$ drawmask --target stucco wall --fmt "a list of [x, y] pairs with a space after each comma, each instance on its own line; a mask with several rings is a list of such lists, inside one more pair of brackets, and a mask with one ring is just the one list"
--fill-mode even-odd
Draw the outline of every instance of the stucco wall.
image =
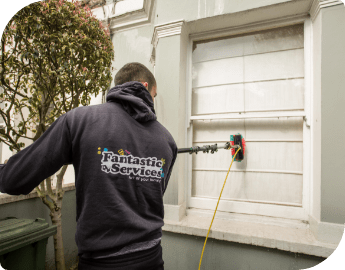
[[[285, 252], [280, 250], [260, 247], [212, 239], [208, 239], [204, 252], [202, 260], [201, 269], [219, 269], [248, 270], [252, 269], [259, 270], [296, 270], [310, 268], [322, 262], [325, 259], [317, 257], [294, 253]], [[174, 269], [175, 270], [183, 270], [198, 269], [205, 238], [182, 234], [177, 234], [163, 231], [162, 243], [164, 266], [166, 270]]]
[[173, 21], [183, 19], [186, 21], [191, 21], [200, 19], [208, 17], [216, 16], [224, 14], [233, 13], [244, 11], [261, 7], [268, 6], [285, 2], [291, 2], [288, 0], [263, 0], [259, 1], [247, 0], [238, 1], [234, 0], [199, 0], [177, 1], [167, 1], [157, 0], [157, 10], [158, 20], [155, 22], [158, 24], [162, 24]]
[[[179, 147], [178, 141], [179, 129], [178, 130], [179, 115], [181, 118], [179, 111], [179, 94], [178, 96], [179, 88], [179, 70], [180, 60], [179, 56], [180, 42], [180, 37], [177, 35], [169, 38], [160, 40], [161, 46], [157, 47], [156, 56], [156, 73], [158, 94], [156, 99], [157, 105], [157, 119], [162, 125], [168, 129]], [[174, 169], [170, 178], [167, 190], [163, 198], [164, 204], [177, 204], [177, 172], [178, 166], [174, 166]], [[176, 165], [179, 161], [179, 156], [176, 161]]]
[[322, 34], [321, 45], [322, 47], [321, 60], [321, 153], [322, 157], [321, 162], [321, 220], [325, 222], [329, 222], [345, 224], [345, 198], [344, 194], [345, 188], [345, 148], [344, 144], [345, 132], [345, 122], [344, 118], [345, 114], [345, 19], [345, 6], [336, 6], [327, 8], [322, 10]]
[[[143, 64], [147, 67], [153, 72], [153, 66], [150, 62], [150, 59], [152, 50], [151, 39], [153, 31], [153, 26], [147, 25], [136, 28], [118, 32], [112, 35], [112, 41], [114, 45], [115, 57], [113, 64], [114, 70], [112, 77], [114, 77], [119, 69], [124, 65], [130, 62], [139, 62]], [[112, 87], [114, 84], [112, 81]]]

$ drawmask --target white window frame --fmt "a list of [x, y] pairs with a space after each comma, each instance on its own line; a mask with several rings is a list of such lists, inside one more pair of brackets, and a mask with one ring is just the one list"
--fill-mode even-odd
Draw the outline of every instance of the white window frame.
[[[287, 206], [279, 204], [268, 204], [226, 200], [220, 200], [217, 212], [222, 210], [226, 217], [226, 212], [244, 214], [259, 215], [307, 221], [309, 220], [310, 209], [312, 205], [312, 188], [311, 169], [312, 155], [311, 157], [312, 134], [310, 128], [310, 124], [312, 108], [312, 70], [313, 66], [312, 59], [312, 23], [309, 16], [301, 16], [290, 19], [274, 21], [266, 23], [227, 30], [210, 33], [190, 35], [187, 56], [188, 56], [187, 77], [187, 145], [192, 145], [193, 127], [193, 119], [215, 119], [213, 115], [191, 117], [192, 107], [192, 54], [193, 42], [210, 39], [210, 38], [225, 37], [231, 38], [231, 36], [241, 33], [252, 33], [274, 28], [304, 23], [304, 67], [305, 101], [304, 112], [291, 112], [275, 113], [275, 115], [288, 116], [300, 116], [304, 118], [303, 125], [303, 192], [302, 207]], [[188, 155], [187, 162], [188, 179], [186, 197], [186, 205], [187, 211], [200, 210], [211, 210], [216, 208], [218, 198], [214, 199], [202, 198], [193, 198], [191, 194], [192, 188], [192, 155]], [[238, 118], [243, 118], [250, 117], [250, 112], [239, 116]], [[262, 117], [271, 115], [271, 113], [260, 113]], [[259, 117], [259, 112], [254, 115]], [[230, 172], [229, 178], [232, 176]]]

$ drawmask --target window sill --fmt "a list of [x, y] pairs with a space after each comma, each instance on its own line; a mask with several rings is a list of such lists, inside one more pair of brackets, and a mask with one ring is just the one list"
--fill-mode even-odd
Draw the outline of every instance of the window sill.
[[[27, 195], [12, 195], [1, 193], [0, 196], [0, 205], [4, 204], [11, 203], [19, 201], [33, 198], [37, 198], [38, 196], [37, 191], [36, 193], [35, 189]], [[64, 190], [62, 191], [67, 191], [74, 190], [75, 188], [75, 183], [70, 183], [68, 184], [64, 184], [62, 189]], [[53, 188], [53, 192], [55, 192], [57, 188]]]
[[[272, 218], [268, 223], [265, 218], [247, 219], [247, 220], [239, 218], [231, 219], [221, 219], [217, 218], [218, 211], [210, 232], [208, 238], [253, 245], [282, 250], [295, 253], [299, 253], [328, 258], [339, 245], [317, 241], [313, 234], [309, 228], [309, 224], [289, 222], [285, 223], [272, 221]], [[213, 216], [198, 215], [198, 211], [194, 212], [187, 209], [187, 216], [185, 216], [179, 221], [164, 220], [165, 225], [162, 228], [162, 230], [172, 232], [206, 237]]]

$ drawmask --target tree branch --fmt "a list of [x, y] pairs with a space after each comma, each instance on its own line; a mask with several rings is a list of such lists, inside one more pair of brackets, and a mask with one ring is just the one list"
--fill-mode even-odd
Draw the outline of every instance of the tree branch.
[[[48, 200], [47, 200], [45, 192], [44, 185], [43, 187], [44, 191], [43, 192], [38, 188], [40, 187], [36, 187], [35, 190], [36, 190], [38, 194], [38, 198], [39, 196], [43, 202], [47, 205], [51, 212], [54, 212], [55, 208], [54, 203]], [[40, 186], [42, 186], [41, 183]]]
[[63, 165], [58, 175], [57, 176], [56, 194], [58, 198], [62, 198], [64, 193], [63, 191], [62, 184], [63, 176], [64, 176], [66, 171], [68, 167], [68, 165]]
[[[3, 59], [4, 59], [4, 53], [2, 55], [2, 59], [1, 64], [2, 66], [0, 76], [0, 80], [3, 85], [4, 86], [16, 94], [17, 94], [22, 97], [28, 97], [20, 93], [14, 89], [9, 85], [5, 82], [4, 75], [5, 71], [5, 67]], [[18, 87], [20, 79], [23, 74], [21, 74], [18, 80], [17, 87]], [[4, 43], [2, 43], [2, 51], [4, 52]]]

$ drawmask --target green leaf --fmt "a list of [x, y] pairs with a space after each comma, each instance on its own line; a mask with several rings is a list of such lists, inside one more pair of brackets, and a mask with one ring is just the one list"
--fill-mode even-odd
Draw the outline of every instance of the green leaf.
[[[55, 114], [59, 109], [63, 109], [62, 105], [62, 90], [67, 94], [72, 95], [70, 82], [72, 75], [75, 79], [74, 84], [76, 88], [85, 88], [76, 103], [86, 105], [90, 102], [90, 95], [100, 90], [106, 90], [111, 80], [109, 69], [114, 55], [112, 43], [109, 38], [100, 27], [97, 19], [91, 18], [83, 11], [73, 19], [73, 10], [80, 10], [74, 3], [63, 1], [61, 7], [57, 7], [58, 0], [51, 0], [49, 8], [42, 6], [40, 1], [24, 8], [11, 19], [12, 25], [17, 23], [17, 29], [5, 31], [5, 35], [12, 36], [19, 44], [13, 58], [6, 62], [4, 78], [7, 83], [17, 79], [19, 74], [25, 73], [20, 82], [18, 90], [33, 96], [29, 98], [23, 98], [13, 105], [17, 111], [25, 106], [29, 109], [30, 126], [37, 125], [39, 111], [50, 104], [41, 104], [42, 100], [37, 93], [49, 92], [58, 100], [50, 115]], [[75, 91], [70, 99], [64, 103], [68, 106], [77, 99]], [[33, 66], [24, 68], [23, 59], [32, 60]], [[76, 29], [75, 25], [81, 23], [81, 17], [86, 19], [82, 29]], [[26, 133], [26, 129], [19, 123], [17, 128], [23, 127], [19, 137]], [[89, 70], [75, 69], [82, 63]], [[85, 86], [86, 80], [93, 78], [87, 87]], [[56, 85], [52, 88], [50, 84], [59, 79]], [[81, 33], [86, 36], [82, 40], [79, 36]], [[50, 52], [46, 48], [46, 44], [50, 44]], [[23, 39], [22, 33], [30, 36]], [[43, 14], [41, 10], [47, 10], [48, 14]], [[7, 100], [12, 100], [12, 96], [6, 96]], [[104, 45], [110, 48], [104, 51]], [[58, 30], [51, 25], [58, 26]], [[8, 50], [7, 55], [12, 54]], [[95, 46], [98, 41], [99, 45]]]

